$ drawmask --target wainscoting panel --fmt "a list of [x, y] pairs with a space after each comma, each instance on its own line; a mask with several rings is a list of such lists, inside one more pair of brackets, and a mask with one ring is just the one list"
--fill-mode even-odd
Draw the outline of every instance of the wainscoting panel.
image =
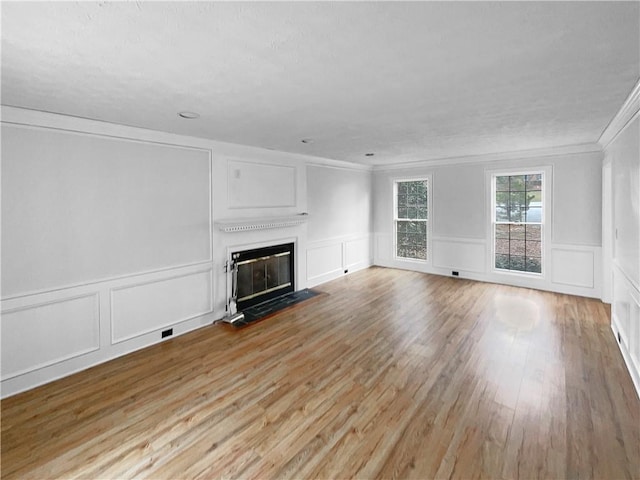
[[545, 262], [547, 275], [540, 277], [514, 274], [494, 271], [490, 260], [487, 256], [488, 248], [485, 240], [453, 237], [431, 237], [431, 261], [424, 262], [393, 258], [393, 238], [387, 234], [375, 234], [375, 264], [380, 266], [413, 270], [426, 273], [450, 276], [453, 271], [458, 271], [461, 278], [498, 283], [596, 298], [600, 298], [601, 284], [601, 261], [602, 247], [567, 244], [553, 244], [549, 247]]
[[111, 331], [113, 343], [118, 343], [173, 324], [212, 312], [212, 272], [210, 268], [206, 270], [159, 280], [115, 288], [111, 290]]
[[69, 298], [63, 298], [44, 303], [22, 306], [2, 311], [2, 362], [1, 371], [3, 380], [34, 370], [46, 367], [99, 349], [100, 343], [99, 318], [99, 303], [97, 293]]
[[370, 264], [371, 255], [370, 242], [370, 237], [368, 236], [352, 240], [348, 240], [344, 242], [344, 267], [349, 269], [364, 268]]
[[307, 286], [312, 287], [339, 277], [345, 274], [345, 270], [349, 273], [371, 266], [371, 260], [370, 235], [341, 237], [310, 243], [307, 248]]
[[433, 266], [437, 268], [445, 268], [449, 270], [465, 271], [469, 272], [482, 273], [485, 271], [486, 259], [485, 260], [486, 250], [485, 242], [481, 240], [469, 239], [445, 238], [432, 238], [432, 244]]
[[376, 233], [374, 239], [375, 237], [374, 256], [374, 260], [376, 264], [382, 264], [382, 262], [387, 262], [391, 260], [393, 256], [392, 236], [388, 234]]
[[211, 323], [214, 316], [212, 312], [212, 262], [202, 264], [178, 267], [173, 269], [25, 296], [2, 300], [2, 397], [9, 396], [65, 376], [162, 341], [160, 330], [172, 327], [174, 337]]
[[640, 293], [624, 273], [620, 267], [614, 264], [613, 275], [613, 293], [614, 301], [612, 305], [612, 329], [633, 381], [640, 398]]
[[568, 248], [561, 248], [553, 246], [551, 252], [551, 257], [552, 273], [551, 280], [553, 283], [586, 288], [594, 288], [595, 268], [595, 257], [593, 249], [585, 249], [577, 250], [576, 247]]
[[332, 275], [339, 276], [342, 272], [343, 259], [342, 250], [342, 242], [337, 242], [326, 245], [314, 246], [309, 246], [307, 250], [307, 277], [308, 285], [322, 283], [324, 278]]
[[289, 166], [271, 165], [241, 161], [228, 161], [228, 208], [256, 208], [279, 207], [296, 207], [296, 168]]

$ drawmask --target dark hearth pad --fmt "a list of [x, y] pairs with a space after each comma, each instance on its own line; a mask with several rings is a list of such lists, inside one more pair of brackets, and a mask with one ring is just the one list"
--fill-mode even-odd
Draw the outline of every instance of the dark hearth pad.
[[233, 327], [242, 327], [262, 319], [291, 306], [297, 304], [320, 294], [320, 292], [309, 289], [304, 289], [299, 291], [289, 293], [248, 308], [243, 311], [244, 315], [244, 319], [233, 323]]

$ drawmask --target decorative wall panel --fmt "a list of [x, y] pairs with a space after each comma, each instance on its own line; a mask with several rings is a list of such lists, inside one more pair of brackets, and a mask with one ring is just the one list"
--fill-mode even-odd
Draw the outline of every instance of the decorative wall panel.
[[2, 314], [2, 380], [69, 359], [99, 349], [100, 344], [98, 295], [96, 293], [72, 298], [64, 298], [45, 303], [30, 305], [4, 310]]
[[198, 316], [212, 312], [212, 270], [207, 270], [156, 281], [116, 288], [111, 291], [111, 317], [112, 341], [116, 343]]

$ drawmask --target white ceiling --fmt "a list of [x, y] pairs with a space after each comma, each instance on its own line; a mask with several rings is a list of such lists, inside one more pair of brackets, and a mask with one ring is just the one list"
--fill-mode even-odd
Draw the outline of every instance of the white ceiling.
[[[1, 2], [2, 25], [2, 104], [10, 105], [291, 152], [362, 163], [382, 164], [533, 149], [595, 142], [640, 77], [640, 3], [636, 2], [288, 2], [226, 3], [203, 2], [125, 3], [97, 2]], [[184, 109], [202, 114], [199, 120], [183, 120], [176, 115]], [[313, 139], [313, 143], [301, 144], [303, 138]]]

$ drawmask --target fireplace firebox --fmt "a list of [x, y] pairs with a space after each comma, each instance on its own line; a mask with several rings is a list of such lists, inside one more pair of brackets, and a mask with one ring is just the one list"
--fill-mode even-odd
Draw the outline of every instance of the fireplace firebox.
[[232, 257], [237, 267], [237, 283], [236, 287], [237, 301], [237, 309], [240, 311], [268, 300], [294, 291], [294, 243], [278, 245], [236, 252], [232, 252]]

